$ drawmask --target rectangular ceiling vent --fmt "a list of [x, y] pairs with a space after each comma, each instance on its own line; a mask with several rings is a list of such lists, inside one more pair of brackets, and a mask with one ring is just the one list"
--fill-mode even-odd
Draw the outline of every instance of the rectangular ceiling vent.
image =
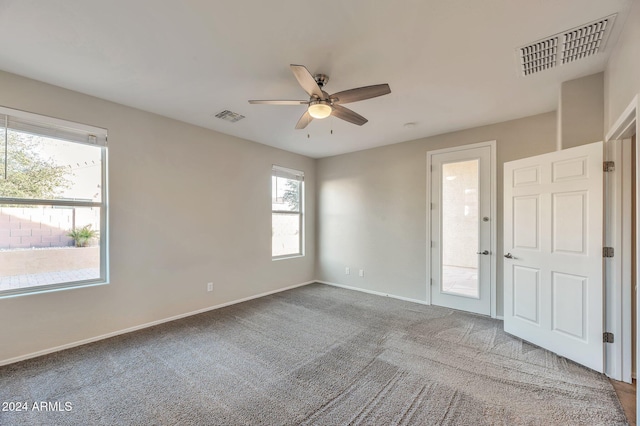
[[537, 42], [527, 46], [520, 48], [520, 55], [523, 75], [529, 75], [553, 67], [557, 64], [558, 38], [559, 37], [555, 36]]
[[225, 110], [215, 115], [216, 118], [219, 118], [226, 121], [234, 123], [241, 120], [245, 118], [246, 117], [242, 115], [228, 110]]
[[569, 31], [562, 34], [562, 42], [563, 46], [562, 53], [562, 64], [571, 62], [599, 52], [601, 46], [604, 47], [605, 40], [605, 35], [610, 34], [607, 30], [610, 26], [610, 19], [606, 18]]
[[518, 49], [522, 75], [526, 76], [587, 57], [603, 51], [615, 20], [615, 14], [543, 39]]

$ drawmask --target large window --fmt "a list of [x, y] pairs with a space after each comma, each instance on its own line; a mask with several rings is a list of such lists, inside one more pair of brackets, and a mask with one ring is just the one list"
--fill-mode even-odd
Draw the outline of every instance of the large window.
[[0, 297], [107, 282], [106, 144], [106, 130], [0, 107]]
[[273, 259], [297, 256], [303, 255], [303, 208], [304, 176], [303, 172], [273, 165], [272, 171], [272, 255]]

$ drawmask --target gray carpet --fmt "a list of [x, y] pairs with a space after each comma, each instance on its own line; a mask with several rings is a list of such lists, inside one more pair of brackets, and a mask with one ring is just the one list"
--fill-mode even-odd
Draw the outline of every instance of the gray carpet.
[[[625, 417], [611, 385], [604, 376], [505, 334], [500, 321], [432, 306], [426, 306], [315, 284], [162, 325], [0, 368], [0, 401], [28, 402], [27, 412], [0, 412], [0, 424], [5, 425], [152, 425], [286, 425], [309, 424], [332, 425], [360, 424], [475, 425], [597, 425], [626, 424]], [[34, 411], [32, 405], [42, 401], [50, 403], [46, 409], [63, 410], [71, 407], [71, 411]]]

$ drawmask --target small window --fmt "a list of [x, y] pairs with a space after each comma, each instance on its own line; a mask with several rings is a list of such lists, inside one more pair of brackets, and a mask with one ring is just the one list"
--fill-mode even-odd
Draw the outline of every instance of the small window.
[[303, 255], [303, 214], [304, 172], [285, 168], [274, 165], [272, 169], [272, 257], [276, 259]]
[[0, 297], [107, 282], [106, 250], [107, 233], [106, 190], [106, 130], [0, 107]]

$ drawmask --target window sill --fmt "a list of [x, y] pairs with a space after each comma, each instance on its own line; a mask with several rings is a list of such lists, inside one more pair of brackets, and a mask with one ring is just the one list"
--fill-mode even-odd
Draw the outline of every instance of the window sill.
[[276, 261], [283, 260], [299, 258], [305, 257], [305, 255], [303, 254], [293, 254], [291, 255], [285, 255], [276, 257], [272, 257], [272, 261]]
[[57, 285], [36, 286], [30, 287], [7, 290], [0, 292], [0, 300], [10, 298], [54, 292], [70, 290], [97, 286], [108, 285], [110, 281], [106, 280], [90, 280], [73, 283], [61, 283]]

